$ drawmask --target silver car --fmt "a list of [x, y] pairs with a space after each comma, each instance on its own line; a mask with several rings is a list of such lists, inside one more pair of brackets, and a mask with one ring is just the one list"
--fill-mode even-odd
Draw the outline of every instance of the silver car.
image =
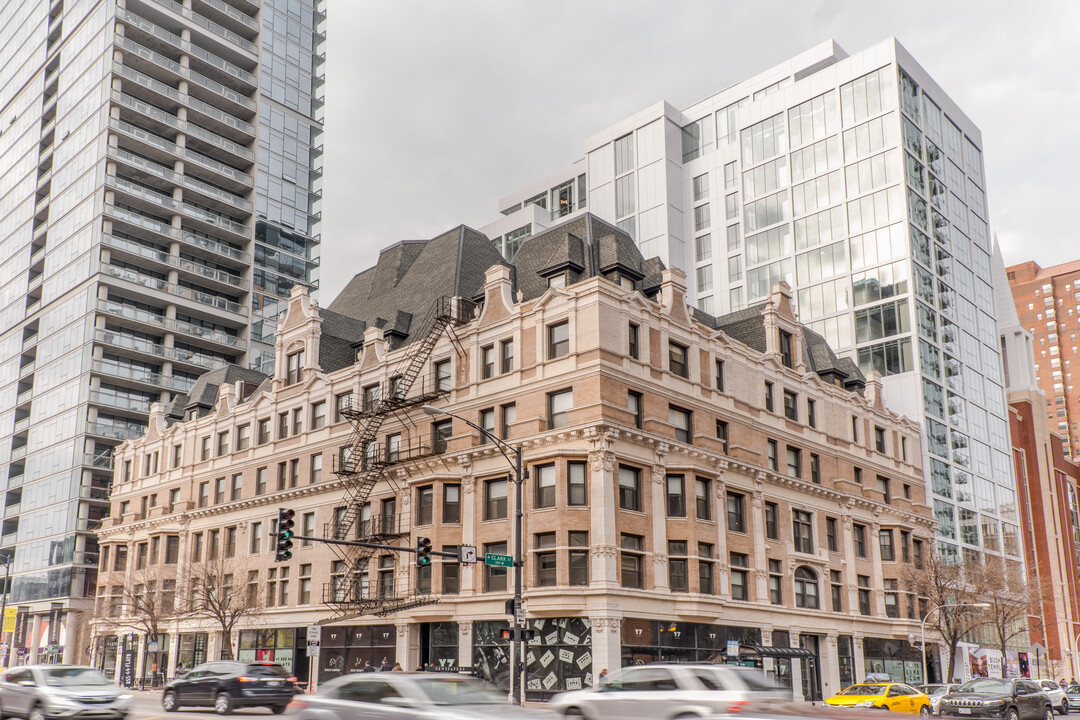
[[657, 664], [641, 666], [630, 666], [611, 673], [598, 688], [561, 693], [552, 698], [548, 707], [567, 717], [581, 717], [590, 720], [619, 719], [666, 720], [672, 718], [699, 718], [720, 714], [760, 708], [791, 701], [791, 691], [776, 685], [760, 671], [752, 668], [710, 664]]
[[385, 672], [381, 673], [355, 673], [337, 677], [320, 685], [314, 695], [298, 696], [289, 707], [299, 710], [299, 720], [477, 720], [488, 718], [551, 720], [554, 716], [546, 711], [526, 709], [509, 704], [506, 695], [490, 685], [471, 677], [453, 674]]
[[0, 717], [23, 717], [29, 720], [60, 720], [67, 718], [102, 720], [123, 720], [128, 717], [131, 707], [132, 696], [124, 692], [96, 669], [83, 666], [35, 665], [10, 668], [0, 675]]
[[918, 686], [917, 689], [925, 694], [930, 698], [931, 704], [931, 713], [935, 715], [940, 714], [940, 705], [942, 697], [948, 693], [956, 691], [960, 686], [959, 684], [927, 684]]

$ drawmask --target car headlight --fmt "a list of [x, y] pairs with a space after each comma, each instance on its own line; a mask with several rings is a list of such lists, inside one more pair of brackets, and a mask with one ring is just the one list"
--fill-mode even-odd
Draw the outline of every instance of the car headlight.
[[131, 694], [122, 694], [117, 697], [115, 701], [119, 704], [126, 705], [132, 701], [133, 697]]
[[997, 700], [987, 701], [983, 701], [983, 707], [993, 709], [1001, 708], [1006, 702], [1002, 699]]

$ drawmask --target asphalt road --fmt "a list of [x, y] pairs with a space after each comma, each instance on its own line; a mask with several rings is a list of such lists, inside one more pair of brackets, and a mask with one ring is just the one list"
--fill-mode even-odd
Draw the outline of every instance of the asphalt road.
[[[177, 712], [167, 713], [162, 709], [161, 702], [162, 691], [134, 691], [134, 695], [132, 719], [137, 720], [219, 720], [221, 716], [216, 715], [211, 708], [183, 708]], [[272, 717], [273, 713], [268, 708], [243, 708], [234, 710], [230, 716], [240, 718], [261, 718]], [[280, 717], [289, 718], [289, 712]]]

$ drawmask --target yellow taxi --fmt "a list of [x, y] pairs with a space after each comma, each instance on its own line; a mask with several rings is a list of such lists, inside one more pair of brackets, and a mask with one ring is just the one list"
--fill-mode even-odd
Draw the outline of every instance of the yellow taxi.
[[883, 683], [866, 683], [849, 686], [836, 695], [826, 699], [826, 704], [833, 706], [859, 708], [874, 708], [916, 714], [927, 718], [931, 712], [931, 700], [927, 695], [908, 685], [901, 683]]

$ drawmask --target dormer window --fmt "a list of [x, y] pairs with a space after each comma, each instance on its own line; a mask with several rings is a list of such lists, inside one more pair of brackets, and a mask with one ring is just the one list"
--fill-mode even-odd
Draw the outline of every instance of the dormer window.
[[779, 330], [779, 347], [782, 364], [786, 367], [793, 368], [792, 341], [792, 334], [783, 330]]
[[559, 274], [555, 275], [548, 278], [548, 288], [564, 288], [566, 285], [566, 276], [564, 272]]
[[292, 385], [300, 382], [302, 378], [302, 373], [304, 361], [304, 351], [302, 350], [287, 355], [287, 362], [286, 385]]

